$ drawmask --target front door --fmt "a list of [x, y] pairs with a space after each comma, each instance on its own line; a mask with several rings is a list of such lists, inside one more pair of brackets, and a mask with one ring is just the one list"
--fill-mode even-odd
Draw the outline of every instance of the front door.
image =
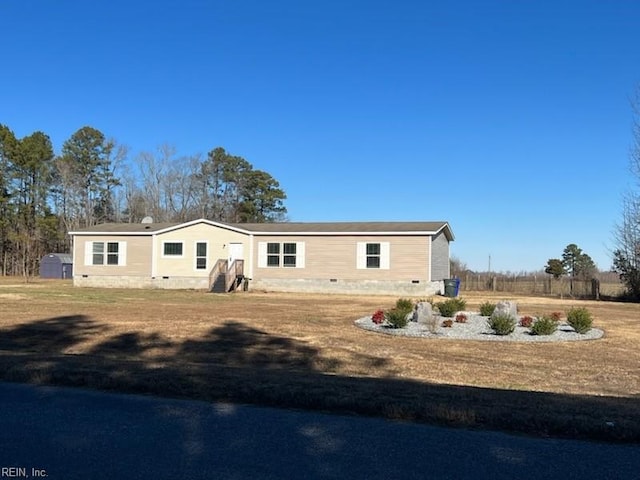
[[229, 246], [229, 253], [228, 251], [229, 256], [228, 261], [230, 266], [234, 260], [242, 259], [244, 258], [243, 253], [243, 244], [241, 243], [230, 243]]

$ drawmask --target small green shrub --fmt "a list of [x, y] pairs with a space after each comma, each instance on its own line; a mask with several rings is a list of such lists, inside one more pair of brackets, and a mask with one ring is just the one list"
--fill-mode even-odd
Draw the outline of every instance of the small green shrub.
[[487, 301], [480, 305], [480, 315], [483, 316], [491, 316], [495, 310], [496, 304], [491, 303]]
[[512, 317], [508, 315], [504, 314], [500, 314], [492, 317], [487, 321], [489, 328], [493, 330], [496, 335], [506, 335], [510, 334], [514, 331], [516, 324], [516, 320]]
[[385, 312], [385, 318], [392, 328], [403, 328], [407, 325], [408, 321], [407, 316], [410, 311], [394, 308]]
[[403, 310], [406, 312], [413, 310], [414, 306], [413, 302], [409, 299], [403, 298], [401, 298], [396, 301], [395, 308], [399, 310]]
[[456, 297], [458, 298], [453, 298], [449, 300], [457, 305], [457, 310], [465, 310], [466, 308], [466, 301], [460, 297]]
[[530, 329], [532, 335], [550, 335], [554, 333], [557, 329], [558, 324], [556, 320], [551, 316], [544, 315], [535, 320]]
[[461, 298], [450, 298], [445, 301], [437, 303], [436, 306], [441, 316], [448, 317], [453, 317], [455, 313], [461, 310], [464, 310], [466, 306], [466, 301]]
[[591, 314], [586, 308], [580, 307], [569, 309], [567, 316], [567, 322], [576, 332], [580, 334], [584, 334], [588, 332], [592, 327], [593, 318]]

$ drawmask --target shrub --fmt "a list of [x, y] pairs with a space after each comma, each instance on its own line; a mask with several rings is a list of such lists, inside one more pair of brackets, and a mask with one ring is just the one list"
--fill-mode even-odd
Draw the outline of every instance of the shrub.
[[455, 320], [458, 323], [466, 323], [468, 318], [466, 314], [462, 313], [460, 313], [456, 315]]
[[592, 321], [593, 321], [591, 313], [585, 308], [581, 307], [570, 309], [567, 314], [567, 323], [577, 332], [575, 333], [583, 334], [587, 333], [592, 327]]
[[406, 326], [408, 322], [407, 316], [410, 311], [395, 308], [388, 310], [385, 314], [385, 318], [390, 325], [394, 328], [402, 328]]
[[531, 327], [531, 334], [536, 335], [550, 335], [554, 333], [557, 329], [558, 323], [552, 316], [543, 315], [536, 320]]
[[450, 301], [457, 305], [457, 310], [464, 310], [466, 307], [466, 301], [463, 299], [459, 297], [458, 298], [454, 298], [450, 299]]
[[448, 317], [452, 317], [457, 311], [464, 310], [466, 306], [466, 301], [460, 298], [452, 298], [443, 302], [437, 303], [436, 306], [441, 316]]
[[382, 310], [378, 310], [372, 315], [372, 319], [373, 323], [377, 324], [381, 324], [384, 320], [385, 316], [384, 317], [384, 313]]
[[554, 321], [558, 322], [561, 320], [562, 316], [562, 312], [555, 311], [551, 313], [551, 317]]
[[496, 335], [507, 335], [513, 332], [515, 328], [516, 324], [516, 320], [512, 317], [504, 314], [493, 316], [487, 321], [488, 326], [493, 330]]
[[453, 323], [454, 322], [450, 319], [447, 319], [442, 321], [442, 326], [446, 328], [448, 328], [452, 327]]
[[403, 298], [399, 298], [396, 302], [395, 308], [399, 310], [403, 310], [406, 312], [413, 310], [414, 306], [413, 302], [409, 299]]
[[531, 327], [534, 321], [534, 319], [530, 316], [523, 316], [520, 320], [520, 326], [523, 327], [527, 328]]
[[491, 303], [487, 301], [480, 305], [480, 315], [485, 316], [491, 316], [495, 310], [496, 304]]

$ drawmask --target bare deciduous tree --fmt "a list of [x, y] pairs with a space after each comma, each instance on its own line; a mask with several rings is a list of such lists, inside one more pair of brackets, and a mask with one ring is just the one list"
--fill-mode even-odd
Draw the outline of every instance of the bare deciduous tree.
[[614, 268], [626, 286], [627, 294], [633, 300], [640, 300], [640, 191], [637, 190], [640, 186], [640, 86], [639, 86], [632, 101], [633, 115], [633, 127], [632, 144], [630, 152], [630, 158], [631, 170], [636, 179], [637, 184], [636, 189], [630, 192], [624, 197], [620, 222], [616, 226], [614, 232], [615, 249], [613, 253]]

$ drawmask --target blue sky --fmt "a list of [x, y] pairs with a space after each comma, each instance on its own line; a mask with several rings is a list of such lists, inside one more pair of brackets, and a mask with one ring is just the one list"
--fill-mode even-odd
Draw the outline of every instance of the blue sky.
[[130, 148], [130, 158], [166, 143], [175, 146], [180, 155], [204, 154], [218, 145], [274, 175], [285, 191], [291, 221], [447, 220], [456, 235], [451, 252], [474, 270], [487, 270], [490, 254], [492, 271], [529, 271], [541, 269], [549, 258], [559, 257], [567, 244], [576, 243], [604, 270], [611, 266], [612, 231], [620, 216], [622, 195], [635, 184], [628, 170], [632, 115], [630, 99], [640, 82], [640, 3], [636, 0], [479, 1], [377, 0], [194, 0], [142, 2], [129, 1], [3, 0], [0, 4], [0, 31], [4, 42], [0, 80], [0, 120], [21, 137], [40, 129], [51, 137], [56, 150], [78, 129], [88, 124]]

